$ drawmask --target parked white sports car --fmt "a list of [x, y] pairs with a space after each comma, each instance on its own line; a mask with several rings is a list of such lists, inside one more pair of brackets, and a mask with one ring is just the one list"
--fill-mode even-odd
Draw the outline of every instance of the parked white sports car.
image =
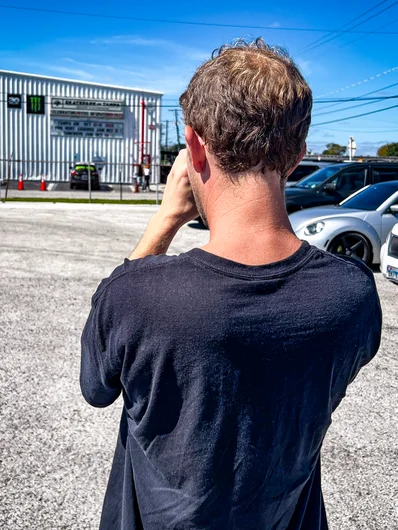
[[380, 256], [380, 268], [382, 272], [386, 277], [388, 279], [398, 284], [398, 223], [393, 226], [391, 231], [381, 249]]
[[321, 207], [305, 209], [294, 213], [288, 217], [297, 236], [320, 248], [335, 254], [349, 256], [363, 260], [367, 264], [380, 263], [380, 252], [381, 246], [394, 225], [398, 222], [398, 181], [390, 181], [368, 186], [360, 190], [336, 206]]

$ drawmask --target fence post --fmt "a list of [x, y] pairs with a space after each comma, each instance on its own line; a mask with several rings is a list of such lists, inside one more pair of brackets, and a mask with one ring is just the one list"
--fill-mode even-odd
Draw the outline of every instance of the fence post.
[[6, 185], [5, 198], [5, 203], [7, 200], [9, 185], [11, 169], [11, 163], [13, 156], [13, 154], [11, 154], [11, 157], [9, 161], [8, 168], [7, 181]]
[[121, 179], [122, 169], [120, 163], [119, 166], [119, 181], [120, 195], [120, 199], [121, 203], [123, 199], [122, 184], [122, 177]]
[[89, 200], [90, 205], [91, 203], [91, 163], [89, 160], [88, 165], [88, 182]]

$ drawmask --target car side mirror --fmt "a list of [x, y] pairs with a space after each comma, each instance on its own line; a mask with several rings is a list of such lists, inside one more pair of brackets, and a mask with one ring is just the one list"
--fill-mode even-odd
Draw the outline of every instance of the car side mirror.
[[392, 205], [391, 205], [389, 209], [390, 213], [394, 214], [392, 215], [397, 215], [398, 213], [398, 204], [394, 204]]
[[336, 190], [336, 183], [326, 183], [324, 187], [324, 189], [325, 191], [330, 193], [331, 192], [335, 192]]

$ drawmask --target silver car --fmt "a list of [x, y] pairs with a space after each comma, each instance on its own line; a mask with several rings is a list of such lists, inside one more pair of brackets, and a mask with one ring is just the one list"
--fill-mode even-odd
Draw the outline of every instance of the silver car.
[[299, 238], [334, 254], [349, 256], [360, 259], [367, 264], [380, 263], [380, 250], [394, 224], [398, 222], [398, 181], [391, 181], [365, 187], [337, 205], [333, 206], [310, 208], [293, 213], [289, 217], [294, 231]]
[[380, 268], [385, 277], [393, 282], [398, 284], [398, 223], [395, 224], [387, 238], [386, 242], [382, 245], [380, 255]]

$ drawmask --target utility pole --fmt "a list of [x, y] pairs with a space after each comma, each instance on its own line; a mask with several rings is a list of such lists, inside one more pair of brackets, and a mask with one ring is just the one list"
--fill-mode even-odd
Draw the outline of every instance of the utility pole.
[[145, 126], [144, 128], [145, 122], [145, 113], [146, 105], [144, 100], [142, 100], [141, 103], [141, 161], [140, 161], [142, 165], [144, 161], [144, 143], [145, 137], [144, 139], [145, 131]]
[[180, 136], [178, 120], [178, 109], [173, 109], [175, 110], [169, 110], [169, 111], [174, 113], [175, 121], [176, 133], [177, 137], [177, 141], [178, 151], [180, 151]]
[[165, 122], [166, 126], [165, 131], [165, 145], [166, 151], [168, 148], [168, 132], [169, 124], [169, 120], [166, 120]]

